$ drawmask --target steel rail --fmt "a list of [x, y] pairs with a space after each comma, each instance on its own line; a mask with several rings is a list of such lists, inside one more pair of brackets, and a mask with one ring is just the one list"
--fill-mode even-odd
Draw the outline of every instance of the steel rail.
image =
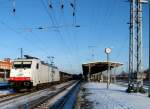
[[26, 109], [30, 108], [28, 109], [33, 109], [37, 108], [35, 109], [40, 108], [42, 107], [43, 109], [42, 103], [43, 104], [49, 100], [54, 98], [56, 96], [64, 91], [71, 86], [77, 82], [75, 81], [71, 83], [66, 85], [66, 86], [63, 87], [58, 90], [59, 91], [53, 92], [45, 96], [43, 96], [37, 99], [27, 103], [19, 106], [18, 108], [21, 109], [28, 108]]

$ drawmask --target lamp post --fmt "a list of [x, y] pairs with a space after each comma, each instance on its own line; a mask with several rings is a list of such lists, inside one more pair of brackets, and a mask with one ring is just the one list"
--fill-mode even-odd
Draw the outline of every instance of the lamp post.
[[109, 59], [109, 55], [111, 52], [112, 51], [111, 48], [105, 48], [105, 52], [107, 56], [107, 62], [108, 66], [107, 73], [107, 89], [109, 89], [110, 79], [110, 68]]

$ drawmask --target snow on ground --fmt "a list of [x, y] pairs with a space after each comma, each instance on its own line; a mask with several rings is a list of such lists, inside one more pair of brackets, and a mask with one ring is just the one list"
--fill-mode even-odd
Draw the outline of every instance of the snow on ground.
[[[29, 103], [35, 100], [40, 98], [41, 97], [46, 96], [60, 90], [60, 88], [61, 88], [68, 84], [72, 83], [70, 82], [65, 82], [67, 83], [58, 84], [55, 90], [50, 88], [49, 90], [49, 88], [47, 89], [42, 90], [32, 93], [19, 97], [14, 99], [10, 100], [0, 103], [0, 109], [18, 109], [19, 106], [25, 104], [23, 105], [27, 105], [28, 107], [28, 103]], [[57, 88], [58, 86], [59, 88]]]
[[[150, 109], [150, 98], [148, 98], [146, 94], [134, 93], [125, 93], [126, 87], [118, 86], [120, 85], [111, 84], [109, 89], [107, 91], [106, 86], [106, 84], [104, 83], [96, 83], [90, 82], [92, 83], [85, 83], [82, 87], [82, 100], [83, 98], [85, 102], [81, 102], [83, 103], [81, 104], [85, 106], [81, 106], [81, 109]], [[90, 104], [87, 104], [88, 103]]]
[[0, 90], [0, 97], [2, 95], [6, 95], [14, 92], [12, 91], [14, 90]]

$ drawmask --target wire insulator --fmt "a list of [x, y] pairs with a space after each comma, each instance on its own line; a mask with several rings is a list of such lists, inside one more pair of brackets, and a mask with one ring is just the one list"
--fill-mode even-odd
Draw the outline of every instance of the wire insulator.
[[51, 0], [48, 1], [49, 7], [49, 8], [53, 8], [51, 1]]
[[13, 10], [14, 14], [16, 11], [15, 7]]
[[75, 12], [73, 12], [73, 16], [75, 16]]
[[64, 9], [64, 0], [60, 0], [61, 8], [62, 9]]
[[16, 11], [16, 9], [15, 6], [16, 8], [16, 4], [15, 0], [13, 0], [13, 5], [12, 3], [13, 7], [13, 11], [15, 14]]
[[74, 8], [74, 4], [72, 3], [70, 3], [70, 5], [73, 9]]
[[49, 4], [49, 8], [53, 8], [51, 4]]
[[61, 6], [61, 9], [65, 8], [64, 7], [63, 3]]
[[39, 30], [40, 28], [40, 30], [45, 28], [41, 27], [38, 27]]

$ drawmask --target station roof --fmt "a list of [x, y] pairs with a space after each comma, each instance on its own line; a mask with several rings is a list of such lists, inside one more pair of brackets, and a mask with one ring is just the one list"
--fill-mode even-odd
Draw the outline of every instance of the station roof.
[[107, 62], [105, 61], [103, 62], [93, 62], [82, 64], [83, 74], [86, 75], [89, 73], [89, 66], [91, 69], [91, 74], [93, 74], [105, 71], [108, 69], [108, 65], [110, 65], [110, 69], [122, 66], [124, 64], [117, 62], [109, 62], [111, 61]]

